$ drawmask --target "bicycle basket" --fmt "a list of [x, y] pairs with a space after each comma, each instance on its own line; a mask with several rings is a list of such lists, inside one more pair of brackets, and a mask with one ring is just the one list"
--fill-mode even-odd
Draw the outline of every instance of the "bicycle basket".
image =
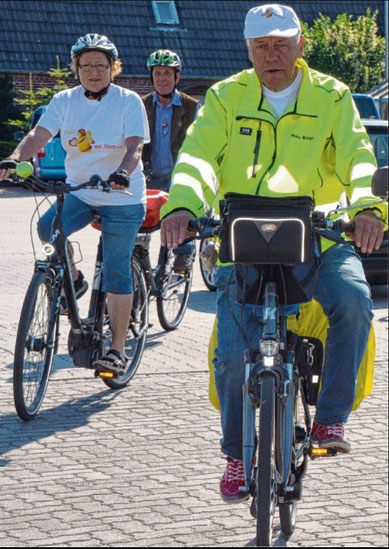
[[275, 198], [233, 193], [228, 193], [220, 204], [222, 213], [221, 244], [219, 257], [222, 262], [228, 262], [261, 265], [281, 265], [292, 266], [308, 262], [312, 259], [314, 236], [311, 220], [311, 214], [313, 210], [313, 200], [308, 196]]

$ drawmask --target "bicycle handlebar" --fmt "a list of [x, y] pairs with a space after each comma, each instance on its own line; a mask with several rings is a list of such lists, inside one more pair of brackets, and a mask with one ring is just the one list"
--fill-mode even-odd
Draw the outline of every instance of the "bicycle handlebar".
[[61, 181], [44, 181], [32, 174], [29, 178], [33, 181], [39, 184], [39, 186], [44, 188], [47, 192], [58, 195], [61, 194], [66, 194], [77, 191], [83, 189], [98, 189], [104, 192], [111, 192], [112, 190], [109, 183], [101, 178], [99, 175], [92, 175], [88, 181], [79, 185], [73, 186], [68, 183]]
[[[207, 236], [204, 236], [204, 238], [208, 238], [208, 234], [212, 228], [213, 235], [217, 237], [219, 227], [221, 222], [220, 220], [207, 216], [191, 220], [188, 223], [188, 230], [192, 232], [194, 231], [200, 233], [199, 237], [203, 238], [203, 232], [207, 232]], [[313, 226], [320, 232], [320, 229], [325, 230], [330, 230], [336, 232], [353, 232], [355, 228], [354, 222], [345, 222], [344, 220], [340, 219], [333, 221], [325, 219], [322, 215], [312, 219]]]
[[[44, 181], [38, 177], [33, 172], [33, 167], [31, 163], [27, 162], [21, 162], [16, 168], [12, 170], [12, 177], [15, 182], [21, 180], [27, 180], [29, 179], [34, 183], [38, 184], [40, 188], [52, 194], [60, 195], [61, 194], [66, 194], [83, 189], [97, 189], [103, 192], [122, 192], [126, 194], [133, 195], [129, 190], [112, 189], [109, 182], [102, 179], [100, 175], [96, 174], [91, 176], [88, 182], [77, 185], [71, 185], [63, 181]], [[22, 166], [24, 163], [23, 172], [19, 174], [18, 171], [18, 167]]]

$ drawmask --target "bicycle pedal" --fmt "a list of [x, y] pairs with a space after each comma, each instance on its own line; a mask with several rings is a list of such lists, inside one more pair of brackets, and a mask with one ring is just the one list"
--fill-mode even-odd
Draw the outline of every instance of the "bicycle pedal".
[[331, 457], [336, 456], [338, 452], [337, 449], [333, 448], [327, 448], [311, 445], [309, 449], [309, 455], [312, 460], [319, 458]]
[[114, 379], [117, 377], [116, 373], [115, 373], [111, 371], [95, 369], [95, 377], [99, 377], [103, 379]]

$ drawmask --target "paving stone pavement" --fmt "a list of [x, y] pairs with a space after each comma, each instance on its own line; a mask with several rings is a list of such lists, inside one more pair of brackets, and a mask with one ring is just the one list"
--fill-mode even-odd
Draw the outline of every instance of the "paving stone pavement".
[[[205, 289], [197, 266], [188, 310], [178, 330], [167, 334], [160, 328], [152, 302], [152, 325], [141, 367], [127, 389], [112, 392], [89, 371], [73, 367], [66, 351], [67, 324], [63, 322], [61, 344], [41, 412], [36, 420], [25, 423], [18, 418], [13, 407], [12, 384], [13, 347], [20, 309], [33, 266], [30, 238], [30, 220], [35, 207], [35, 196], [22, 189], [0, 188], [0, 407], [0, 547], [71, 547], [75, 546], [110, 547], [241, 547], [253, 545], [255, 526], [246, 503], [227, 505], [219, 498], [218, 485], [224, 466], [218, 443], [220, 437], [219, 418], [207, 400], [206, 344], [212, 325], [216, 296]], [[353, 449], [350, 456], [311, 462], [305, 479], [303, 499], [299, 505], [296, 531], [290, 540], [280, 538], [276, 520], [275, 545], [294, 547], [387, 547], [387, 309], [385, 288], [375, 288], [375, 325], [378, 345], [374, 392], [350, 418], [347, 430]], [[82, 269], [90, 279], [97, 234], [91, 227], [77, 234], [84, 257]], [[85, 295], [80, 302], [86, 309], [87, 299]]]

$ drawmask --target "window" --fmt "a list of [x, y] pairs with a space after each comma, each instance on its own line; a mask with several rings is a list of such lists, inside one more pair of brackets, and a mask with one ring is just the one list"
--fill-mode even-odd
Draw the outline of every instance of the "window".
[[152, 1], [152, 5], [155, 18], [157, 24], [162, 24], [179, 25], [179, 20], [176, 9], [174, 1], [166, 0], [158, 0], [156, 1]]

